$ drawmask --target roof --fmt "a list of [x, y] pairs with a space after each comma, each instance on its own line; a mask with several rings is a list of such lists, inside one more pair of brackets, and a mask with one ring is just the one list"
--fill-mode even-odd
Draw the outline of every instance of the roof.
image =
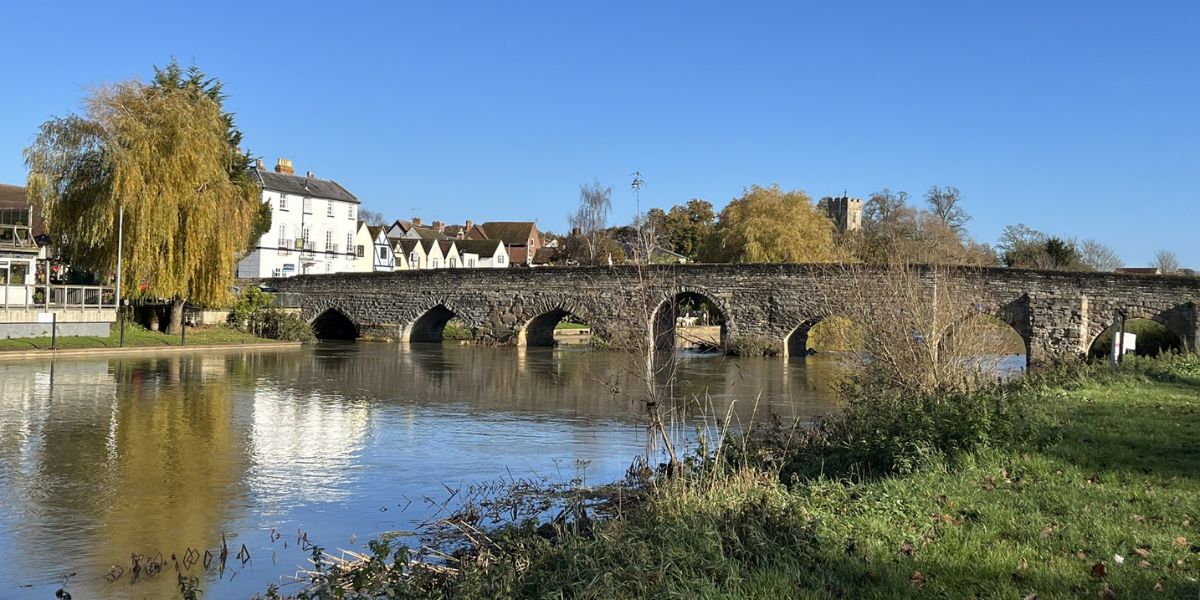
[[395, 220], [393, 224], [389, 228], [389, 234], [392, 228], [399, 227], [401, 235], [406, 232], [413, 227], [412, 223], [407, 221], [399, 220]]
[[443, 254], [444, 255], [448, 254], [455, 245], [455, 240], [437, 240]]
[[498, 248], [504, 244], [501, 240], [465, 240], [456, 240], [457, 247], [461, 253], [470, 253], [482, 256], [486, 255], [491, 256], [495, 254]]
[[419, 226], [413, 226], [410, 230], [414, 230], [421, 239], [426, 240], [438, 240], [445, 239], [444, 235], [436, 230], [431, 228]]
[[412, 252], [417, 248], [421, 241], [422, 240], [410, 239], [398, 239], [397, 241], [398, 245], [402, 248], [405, 254], [408, 254]]
[[536, 251], [532, 262], [535, 264], [550, 264], [556, 262], [560, 257], [559, 249], [555, 247], [543, 247]]
[[368, 225], [367, 229], [370, 235], [373, 240], [377, 240], [382, 234], [386, 239], [386, 231], [385, 226], [379, 225]]
[[503, 240], [506, 245], [528, 245], [528, 240], [532, 237], [536, 226], [535, 222], [486, 222], [479, 226], [488, 239], [496, 239]]
[[427, 255], [431, 253], [434, 248], [435, 240], [422, 239], [418, 240], [414, 240], [419, 242], [423, 250]]
[[41, 214], [39, 210], [32, 210], [32, 223], [29, 223], [29, 216], [32, 205], [27, 196], [25, 187], [7, 184], [0, 184], [0, 212], [6, 213], [0, 216], [0, 224], [14, 224], [19, 223], [30, 226], [33, 236], [39, 236], [45, 233]]
[[282, 192], [290, 194], [351, 202], [356, 204], [360, 203], [356, 197], [335, 181], [280, 173], [256, 169], [252, 169], [263, 189]]

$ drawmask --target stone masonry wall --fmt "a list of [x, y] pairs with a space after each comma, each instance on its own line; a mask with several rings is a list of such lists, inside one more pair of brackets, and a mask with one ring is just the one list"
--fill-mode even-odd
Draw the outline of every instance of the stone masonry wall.
[[[856, 281], [846, 269], [831, 265], [664, 265], [647, 267], [468, 269], [300, 276], [265, 281], [298, 304], [304, 317], [311, 321], [328, 309], [340, 311], [357, 326], [362, 337], [405, 340], [417, 319], [440, 304], [471, 326], [478, 340], [501, 344], [517, 344], [523, 327], [538, 316], [557, 310], [568, 311], [589, 324], [597, 336], [620, 344], [651, 338], [654, 312], [683, 292], [703, 296], [725, 317], [725, 343], [738, 339], [764, 340], [783, 351], [790, 336], [837, 312], [836, 302], [820, 292]], [[1026, 342], [1031, 362], [1054, 362], [1079, 357], [1111, 322], [1114, 310], [1124, 309], [1128, 317], [1158, 320], [1182, 338], [1188, 351], [1197, 351], [1200, 279], [1185, 277], [1052, 272], [1009, 269], [962, 269], [940, 270], [942, 275], [969, 286], [977, 301], [972, 309], [992, 315], [1011, 325]], [[922, 284], [934, 289], [934, 277], [923, 275]]]

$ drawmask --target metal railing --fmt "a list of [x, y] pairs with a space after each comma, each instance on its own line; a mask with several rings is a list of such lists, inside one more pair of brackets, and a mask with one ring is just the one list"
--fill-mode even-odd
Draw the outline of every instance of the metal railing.
[[0, 285], [0, 300], [4, 309], [16, 308], [33, 309], [86, 309], [99, 310], [116, 308], [115, 290], [111, 287], [96, 286], [42, 284], [32, 284], [30, 285]]
[[4, 224], [0, 224], [0, 249], [25, 251], [32, 252], [37, 252], [39, 249], [33, 235], [30, 227], [22, 225]]

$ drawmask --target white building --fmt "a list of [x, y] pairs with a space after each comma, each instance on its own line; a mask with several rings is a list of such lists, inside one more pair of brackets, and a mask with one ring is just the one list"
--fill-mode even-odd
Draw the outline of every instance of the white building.
[[463, 268], [505, 268], [509, 266], [508, 253], [505, 245], [502, 240], [457, 240], [456, 244], [460, 252]]
[[284, 277], [302, 274], [332, 273], [354, 271], [357, 261], [356, 246], [358, 199], [335, 181], [319, 179], [309, 172], [304, 176], [295, 176], [291, 161], [280, 158], [274, 172], [265, 171], [261, 160], [253, 173], [262, 188], [262, 199], [272, 207], [272, 227], [258, 242], [251, 253], [239, 263], [237, 277]]

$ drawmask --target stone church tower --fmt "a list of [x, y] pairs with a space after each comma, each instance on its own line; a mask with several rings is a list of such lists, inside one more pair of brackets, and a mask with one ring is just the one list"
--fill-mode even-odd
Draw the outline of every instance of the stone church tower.
[[823, 206], [827, 215], [834, 223], [839, 233], [861, 229], [863, 204], [861, 199], [848, 197], [845, 193], [840, 197], [826, 197], [821, 199], [818, 206]]

